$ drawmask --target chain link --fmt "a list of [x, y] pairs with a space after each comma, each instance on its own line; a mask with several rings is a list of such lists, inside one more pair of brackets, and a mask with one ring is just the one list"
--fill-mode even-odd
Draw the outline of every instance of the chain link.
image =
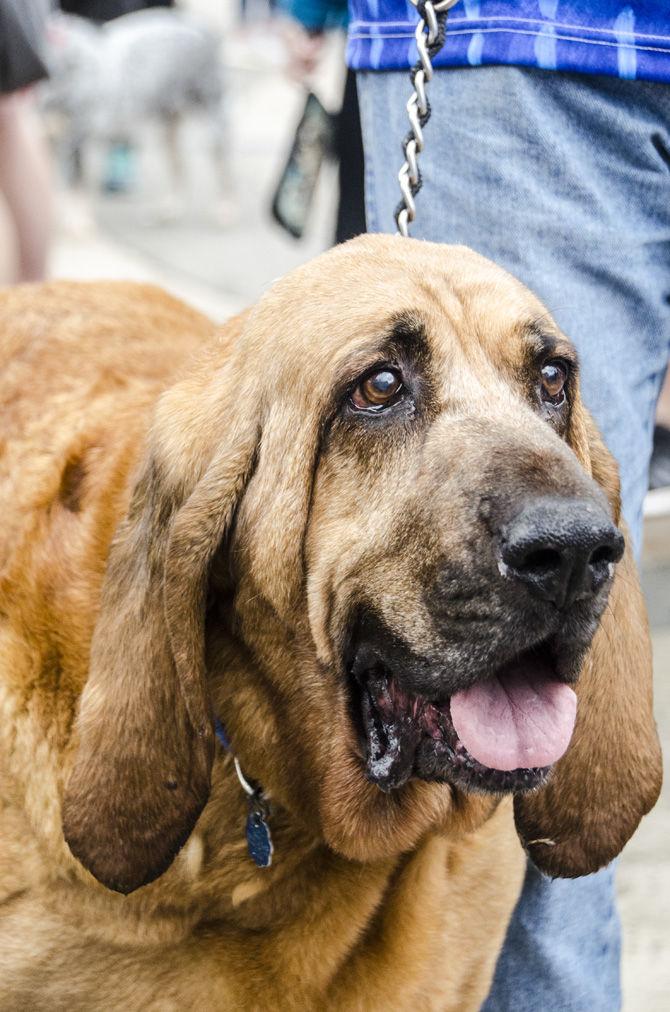
[[414, 89], [406, 107], [411, 129], [402, 143], [405, 161], [397, 176], [403, 197], [395, 210], [395, 219], [399, 235], [409, 237], [409, 224], [414, 221], [416, 214], [415, 197], [423, 184], [417, 158], [424, 148], [423, 129], [430, 118], [431, 110], [425, 87], [431, 80], [434, 72], [432, 61], [444, 45], [448, 12], [459, 0], [411, 0], [420, 15], [415, 34], [419, 58], [409, 75]]

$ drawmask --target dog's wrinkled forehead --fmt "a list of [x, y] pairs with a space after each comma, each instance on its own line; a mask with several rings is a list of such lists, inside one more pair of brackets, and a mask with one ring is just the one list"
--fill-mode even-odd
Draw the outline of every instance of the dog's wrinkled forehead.
[[412, 317], [425, 334], [432, 356], [449, 358], [457, 348], [478, 367], [482, 360], [501, 362], [501, 357], [516, 366], [523, 355], [533, 325], [545, 335], [559, 334], [545, 307], [523, 285], [504, 270], [468, 248], [375, 235], [364, 236], [335, 248], [276, 283], [254, 312], [254, 338], [277, 362], [279, 383], [280, 362], [289, 361], [311, 375], [315, 393], [319, 385], [331, 383], [334, 369], [359, 359], [364, 368], [365, 357], [392, 328], [394, 319]]

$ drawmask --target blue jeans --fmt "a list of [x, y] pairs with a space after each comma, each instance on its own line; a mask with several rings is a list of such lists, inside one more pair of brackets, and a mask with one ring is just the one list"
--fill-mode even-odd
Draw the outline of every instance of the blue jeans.
[[[428, 90], [434, 114], [425, 129], [425, 150], [419, 158], [425, 184], [417, 196], [417, 219], [410, 232], [418, 238], [469, 245], [508, 269], [536, 292], [579, 350], [583, 395], [620, 467], [624, 509], [635, 545], [639, 548], [643, 499], [646, 491], [655, 405], [668, 360], [670, 337], [670, 86], [499, 66], [438, 71]], [[512, 920], [484, 1012], [612, 1012], [620, 1007], [620, 939], [612, 868], [578, 880], [548, 880], [529, 865], [523, 892]], [[360, 73], [358, 83], [365, 151], [368, 229], [395, 232], [393, 213], [399, 199], [397, 172], [403, 160], [400, 143], [407, 130], [405, 104], [412, 88], [405, 73]]]

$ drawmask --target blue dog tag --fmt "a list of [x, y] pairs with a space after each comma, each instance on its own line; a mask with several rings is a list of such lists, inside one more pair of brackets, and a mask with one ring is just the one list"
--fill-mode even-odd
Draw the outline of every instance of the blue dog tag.
[[232, 753], [231, 744], [225, 729], [220, 720], [216, 719], [214, 723], [216, 736], [225, 750], [231, 753], [237, 777], [243, 789], [248, 796], [249, 808], [246, 824], [246, 836], [248, 852], [257, 867], [266, 868], [271, 866], [274, 847], [268, 822], [268, 807], [263, 795], [262, 790], [244, 777], [237, 757]]
[[266, 808], [261, 798], [256, 794], [249, 797], [249, 813], [246, 824], [246, 834], [248, 853], [256, 865], [261, 868], [266, 868], [272, 866], [273, 844], [269, 825], [267, 821], [267, 813]]

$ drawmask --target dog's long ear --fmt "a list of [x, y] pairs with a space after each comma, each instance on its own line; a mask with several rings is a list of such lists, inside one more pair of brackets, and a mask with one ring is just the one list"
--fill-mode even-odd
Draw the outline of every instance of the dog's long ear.
[[[555, 877], [574, 877], [594, 872], [611, 861], [620, 852], [644, 816], [657, 801], [662, 779], [661, 755], [652, 710], [652, 657], [645, 607], [632, 554], [629, 546], [615, 576], [608, 604], [583, 667], [578, 686], [578, 715], [573, 739], [565, 756], [560, 760], [548, 785], [534, 794], [515, 798], [515, 817], [518, 833], [536, 866]], [[589, 418], [582, 411], [582, 432], [588, 440], [588, 463], [582, 446], [578, 455], [607, 494], [615, 520], [619, 520], [619, 487], [615, 464]]]
[[104, 582], [101, 609], [92, 641], [89, 677], [82, 698], [77, 724], [78, 750], [66, 788], [63, 807], [63, 833], [73, 853], [98, 880], [111, 889], [127, 893], [153, 880], [169, 866], [191, 831], [209, 795], [214, 739], [205, 675], [204, 640], [205, 600], [209, 565], [228, 528], [252, 465], [257, 441], [256, 422], [251, 413], [240, 422], [237, 405], [248, 403], [243, 391], [237, 391], [226, 420], [206, 410], [217, 403], [216, 390], [208, 397], [185, 388], [178, 397], [168, 394], [158, 412], [145, 462], [127, 514], [113, 541]]

